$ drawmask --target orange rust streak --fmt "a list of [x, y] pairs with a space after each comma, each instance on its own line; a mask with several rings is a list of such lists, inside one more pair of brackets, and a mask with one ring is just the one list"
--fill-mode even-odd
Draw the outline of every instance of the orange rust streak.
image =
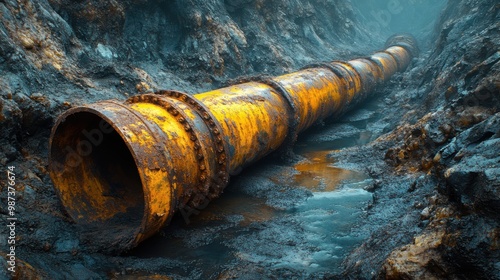
[[[183, 182], [187, 185], [197, 183], [192, 180], [198, 177], [197, 169], [192, 167], [197, 166], [192, 141], [189, 140], [189, 136], [186, 132], [181, 124], [177, 122], [175, 118], [171, 115], [163, 108], [157, 105], [149, 103], [135, 103], [130, 105], [131, 108], [145, 116], [150, 121], [157, 124], [164, 133], [170, 143], [169, 148], [169, 159], [172, 163], [172, 165], [187, 171], [176, 175], [175, 181]], [[176, 184], [172, 186], [177, 195], [182, 195], [183, 189], [178, 185]], [[152, 145], [156, 143], [155, 142], [144, 138], [143, 136], [141, 145]], [[161, 193], [154, 193], [150, 194], [154, 197], [161, 197]], [[164, 191], [169, 188], [163, 188], [158, 191]], [[150, 160], [155, 160], [154, 154], [152, 156]], [[154, 177], [154, 173], [150, 175]]]
[[316, 121], [326, 118], [344, 105], [341, 90], [340, 79], [328, 69], [319, 68], [303, 70], [295, 73], [285, 75], [275, 78], [275, 81], [279, 82], [290, 94], [299, 112], [299, 118], [300, 122], [298, 127], [298, 131], [302, 131], [308, 128]]
[[288, 117], [286, 109], [286, 102], [282, 96], [276, 93], [273, 89], [266, 85], [259, 83], [252, 82], [233, 86], [195, 95], [194, 97], [201, 101], [212, 113], [222, 126], [224, 137], [229, 146], [230, 170], [234, 171], [255, 161], [261, 158], [270, 152], [277, 149], [285, 139], [288, 131]]

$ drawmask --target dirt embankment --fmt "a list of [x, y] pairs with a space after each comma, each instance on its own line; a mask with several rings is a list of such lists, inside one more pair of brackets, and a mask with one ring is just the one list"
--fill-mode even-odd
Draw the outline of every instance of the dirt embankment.
[[[67, 278], [107, 278], [116, 274], [169, 275], [170, 267], [185, 267], [185, 275], [193, 275], [188, 263], [158, 258], [140, 262], [133, 257], [105, 256], [88, 250], [88, 245], [79, 240], [78, 233], [63, 212], [46, 171], [48, 136], [55, 116], [71, 106], [103, 99], [123, 99], [133, 94], [167, 88], [194, 92], [217, 87], [240, 75], [277, 74], [298, 68], [312, 62], [346, 58], [367, 53], [380, 46], [381, 40], [359, 21], [348, 1], [276, 1], [243, 0], [221, 1], [177, 0], [79, 1], [59, 0], [25, 1], [4, 0], [0, 2], [0, 158], [3, 166], [15, 166], [17, 179], [16, 212], [18, 223], [16, 256], [28, 263], [18, 262], [18, 277]], [[359, 230], [368, 232], [370, 237], [346, 258], [342, 277], [363, 278], [469, 278], [500, 279], [499, 225], [500, 149], [499, 82], [499, 7], [496, 1], [450, 1], [434, 31], [435, 44], [416, 61], [411, 70], [399, 76], [383, 90], [383, 118], [372, 126], [381, 136], [365, 146], [348, 149], [335, 154], [340, 163], [366, 171], [376, 182], [373, 187], [374, 201], [369, 207], [366, 222]], [[6, 185], [3, 179], [1, 197], [2, 221], [6, 222]], [[242, 277], [248, 272], [243, 269], [233, 275]], [[274, 276], [270, 268], [261, 274]], [[2, 269], [0, 276], [7, 277], [6, 270]]]

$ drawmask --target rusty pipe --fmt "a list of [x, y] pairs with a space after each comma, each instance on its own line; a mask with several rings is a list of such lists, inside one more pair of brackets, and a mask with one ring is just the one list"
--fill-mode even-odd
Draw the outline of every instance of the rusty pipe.
[[53, 127], [50, 140], [49, 171], [57, 193], [67, 214], [87, 231], [98, 236], [101, 241], [121, 250], [132, 248], [167, 224], [176, 210], [183, 212], [197, 209], [221, 194], [231, 174], [277, 149], [288, 139], [292, 139], [317, 121], [340, 114], [364, 98], [376, 86], [408, 66], [412, 57], [417, 55], [417, 47], [414, 39], [407, 35], [397, 35], [388, 40], [386, 49], [370, 56], [345, 62], [337, 61], [315, 65], [297, 72], [273, 78], [252, 81], [194, 95], [173, 91], [164, 91], [134, 96], [123, 102], [107, 100], [70, 109], [60, 116]]

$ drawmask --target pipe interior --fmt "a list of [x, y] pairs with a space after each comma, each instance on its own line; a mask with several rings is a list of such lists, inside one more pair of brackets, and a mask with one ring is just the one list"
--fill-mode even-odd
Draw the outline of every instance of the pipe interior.
[[135, 231], [140, 228], [145, 206], [143, 192], [140, 175], [131, 151], [121, 136], [110, 124], [100, 117], [90, 112], [78, 112], [66, 117], [65, 121], [60, 123], [53, 135], [50, 151], [51, 166], [55, 166], [56, 170], [52, 170], [52, 177], [67, 213], [79, 224], [83, 224], [87, 227], [94, 225], [100, 227], [113, 227], [115, 231], [124, 231], [122, 235], [133, 235], [128, 231]]

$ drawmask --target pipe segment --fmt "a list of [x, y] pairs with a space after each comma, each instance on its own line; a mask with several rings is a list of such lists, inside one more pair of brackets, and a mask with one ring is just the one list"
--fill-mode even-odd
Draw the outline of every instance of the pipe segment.
[[229, 176], [280, 147], [288, 138], [292, 139], [318, 121], [340, 114], [362, 100], [378, 85], [388, 80], [396, 72], [405, 70], [418, 51], [415, 40], [410, 35], [395, 35], [387, 41], [387, 49], [366, 57], [343, 62], [336, 61], [314, 65], [307, 69], [277, 77], [252, 81], [194, 95], [173, 91], [164, 91], [134, 96], [123, 102], [107, 100], [70, 109], [60, 116], [53, 127], [50, 139], [49, 171], [57, 193], [67, 214], [79, 225], [120, 250], [132, 248], [168, 223], [176, 211], [187, 212], [202, 208], [211, 200], [219, 196], [229, 181]]

